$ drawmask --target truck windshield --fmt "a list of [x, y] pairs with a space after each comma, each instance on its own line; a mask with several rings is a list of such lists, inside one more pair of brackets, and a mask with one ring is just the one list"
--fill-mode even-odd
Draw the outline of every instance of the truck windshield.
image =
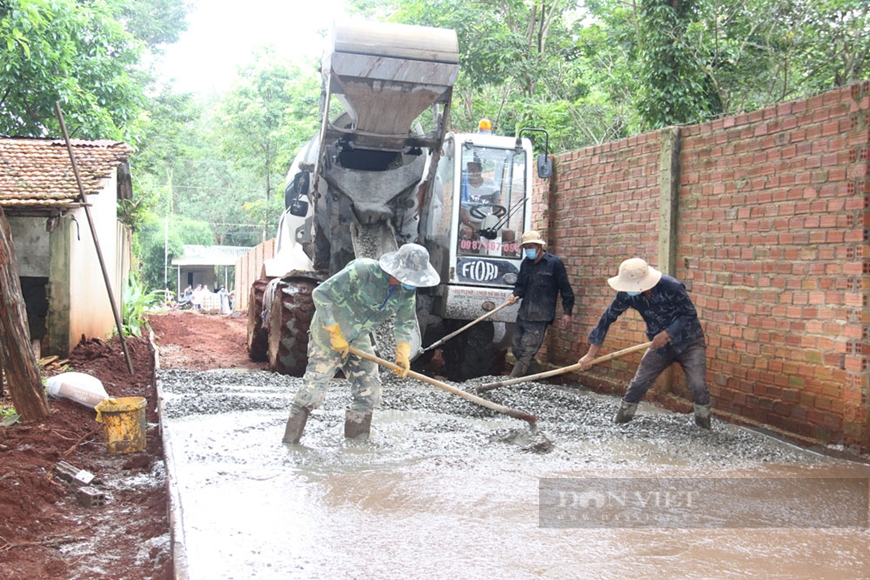
[[460, 216], [457, 255], [481, 255], [520, 258], [520, 242], [525, 215], [527, 177], [525, 173], [526, 161], [525, 153], [518, 153], [513, 149], [508, 149], [476, 146], [472, 147], [462, 146], [461, 151], [461, 173], [458, 177], [460, 196]]

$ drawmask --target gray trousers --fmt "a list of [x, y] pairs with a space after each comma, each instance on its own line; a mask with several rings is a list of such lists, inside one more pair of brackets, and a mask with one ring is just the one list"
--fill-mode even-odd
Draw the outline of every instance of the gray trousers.
[[710, 397], [706, 384], [706, 344], [703, 336], [688, 345], [683, 351], [677, 354], [670, 345], [658, 350], [649, 350], [644, 354], [634, 377], [628, 387], [623, 400], [628, 403], [638, 403], [643, 397], [661, 373], [674, 362], [678, 362], [682, 367], [686, 376], [687, 383], [695, 404], [700, 405], [706, 405], [710, 403]]
[[542, 346], [546, 332], [549, 323], [544, 321], [528, 321], [518, 318], [516, 322], [512, 343], [512, 351], [517, 362], [517, 366], [522, 365], [521, 369], [527, 369], [533, 359]]

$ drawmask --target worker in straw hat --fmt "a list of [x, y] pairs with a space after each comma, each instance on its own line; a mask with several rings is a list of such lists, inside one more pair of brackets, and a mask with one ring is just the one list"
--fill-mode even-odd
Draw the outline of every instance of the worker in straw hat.
[[434, 286], [441, 282], [438, 273], [430, 264], [428, 251], [422, 246], [412, 243], [403, 245], [398, 251], [386, 253], [377, 260], [362, 258], [349, 262], [345, 268], [328, 279], [313, 291], [312, 297], [316, 310], [311, 322], [308, 349], [308, 362], [301, 386], [294, 399], [283, 439], [284, 443], [298, 443], [301, 437], [311, 411], [319, 407], [324, 400], [326, 388], [340, 367], [351, 384], [352, 404], [346, 415], [344, 434], [347, 438], [363, 440], [369, 437], [373, 409], [379, 405], [381, 398], [381, 386], [376, 363], [348, 353], [349, 345], [372, 354], [371, 332], [394, 315], [394, 333], [396, 344], [396, 364], [402, 371], [393, 371], [405, 378], [410, 370], [411, 339], [416, 327], [416, 288]]
[[535, 356], [542, 345], [547, 328], [555, 320], [557, 297], [561, 294], [563, 315], [562, 322], [565, 329], [570, 328], [575, 297], [569, 282], [565, 267], [560, 259], [546, 250], [546, 243], [538, 231], [530, 230], [523, 234], [521, 241], [524, 259], [521, 263], [518, 279], [511, 294], [505, 302], [512, 304], [522, 299], [513, 336], [512, 349], [516, 362], [510, 376], [519, 377], [527, 375]]
[[590, 349], [578, 362], [585, 366], [595, 358], [611, 324], [627, 309], [634, 308], [647, 324], [647, 334], [652, 344], [643, 356], [635, 375], [628, 387], [615, 418], [615, 423], [627, 423], [633, 418], [638, 404], [659, 375], [674, 362], [679, 362], [685, 373], [688, 385], [694, 400], [695, 423], [709, 430], [711, 423], [710, 397], [706, 384], [706, 343], [696, 310], [683, 284], [672, 276], [664, 275], [639, 257], [622, 261], [617, 276], [608, 279], [608, 284], [618, 293], [589, 335]]

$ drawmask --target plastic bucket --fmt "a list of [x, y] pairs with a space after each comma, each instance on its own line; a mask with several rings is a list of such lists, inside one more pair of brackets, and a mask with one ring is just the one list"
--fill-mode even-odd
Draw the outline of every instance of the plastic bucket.
[[105, 399], [94, 408], [98, 411], [97, 421], [103, 422], [107, 451], [113, 454], [123, 454], [141, 451], [146, 447], [146, 418], [145, 413], [146, 401], [145, 397], [123, 397]]

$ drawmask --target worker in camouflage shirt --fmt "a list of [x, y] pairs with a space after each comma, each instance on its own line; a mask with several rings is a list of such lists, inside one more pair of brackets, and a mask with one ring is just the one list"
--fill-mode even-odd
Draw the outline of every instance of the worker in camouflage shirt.
[[608, 284], [618, 293], [589, 336], [590, 349], [579, 361], [582, 371], [595, 358], [611, 324], [627, 309], [634, 308], [647, 324], [647, 335], [653, 343], [643, 356], [635, 375], [628, 387], [615, 418], [615, 423], [626, 423], [632, 419], [639, 402], [661, 373], [676, 361], [683, 367], [694, 402], [695, 423], [708, 430], [711, 426], [710, 396], [706, 384], [706, 342], [696, 310], [684, 286], [679, 280], [663, 274], [638, 257], [622, 261], [618, 276], [608, 279]]
[[315, 289], [312, 295], [316, 310], [311, 323], [307, 365], [302, 386], [294, 399], [283, 439], [284, 443], [299, 443], [310, 412], [322, 404], [327, 386], [340, 367], [351, 384], [352, 404], [346, 414], [345, 437], [365, 440], [369, 435], [373, 410], [381, 401], [381, 387], [376, 363], [348, 353], [349, 344], [371, 354], [372, 345], [369, 333], [395, 314], [396, 365], [404, 370], [395, 372], [404, 378], [410, 369], [411, 339], [416, 327], [416, 288], [438, 285], [440, 278], [430, 263], [427, 250], [418, 244], [405, 244], [397, 251], [384, 254], [378, 261], [364, 258], [353, 260], [344, 268]]

